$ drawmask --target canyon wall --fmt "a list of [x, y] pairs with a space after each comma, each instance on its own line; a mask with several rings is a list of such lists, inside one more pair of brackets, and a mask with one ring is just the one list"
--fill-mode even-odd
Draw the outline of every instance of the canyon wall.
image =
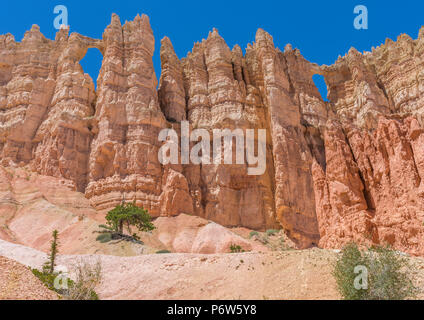
[[[93, 39], [61, 29], [54, 40], [47, 40], [34, 25], [19, 43], [9, 34], [0, 36], [0, 142], [1, 164], [5, 166], [27, 166], [37, 173], [70, 181], [74, 190], [83, 192], [94, 208], [103, 213], [122, 201], [135, 201], [146, 208], [154, 217], [187, 214], [199, 216], [229, 227], [240, 226], [258, 230], [282, 227], [301, 249], [312, 246], [336, 249], [351, 241], [367, 244], [388, 244], [413, 254], [424, 255], [424, 128], [424, 28], [416, 41], [405, 35], [363, 54], [352, 49], [332, 66], [320, 66], [310, 62], [288, 44], [283, 52], [276, 47], [270, 35], [259, 28], [254, 43], [248, 45], [244, 54], [238, 45], [231, 50], [215, 29], [183, 59], [178, 59], [169, 38], [162, 39], [160, 52], [162, 73], [158, 83], [152, 61], [155, 41], [148, 17], [144, 15], [122, 25], [117, 15], [113, 16], [101, 39]], [[190, 163], [161, 165], [157, 154], [163, 144], [158, 138], [160, 130], [167, 128], [179, 131], [187, 120], [191, 129], [203, 129], [212, 136], [214, 129], [267, 129], [265, 174], [259, 176], [247, 175], [248, 164], [196, 164]], [[104, 55], [96, 90], [93, 81], [82, 69], [79, 63], [89, 48], [97, 48]], [[314, 74], [324, 75], [328, 88], [328, 102], [323, 101], [313, 81]]]

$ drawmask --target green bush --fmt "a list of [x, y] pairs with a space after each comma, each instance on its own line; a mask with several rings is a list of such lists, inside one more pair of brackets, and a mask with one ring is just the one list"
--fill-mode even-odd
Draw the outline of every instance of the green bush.
[[98, 235], [96, 239], [98, 241], [102, 243], [106, 243], [112, 240], [112, 234], [110, 233], [103, 233], [99, 235]]
[[155, 253], [157, 254], [168, 254], [172, 252], [168, 250], [167, 250], [160, 250]]
[[338, 291], [345, 300], [364, 300], [366, 297], [366, 291], [362, 290], [358, 290], [354, 287], [354, 283], [355, 279], [358, 275], [354, 271], [355, 267], [362, 265], [366, 266], [368, 264], [366, 259], [356, 244], [349, 244], [343, 248], [341, 255], [337, 261], [333, 273], [334, 278], [335, 276]]
[[[57, 293], [62, 296], [66, 299], [71, 300], [99, 300], [97, 293], [92, 289], [87, 289], [87, 287], [81, 283], [77, 284], [71, 279], [67, 278], [68, 284], [68, 289], [55, 289], [54, 282], [57, 276], [61, 275], [58, 273], [53, 273], [53, 274], [42, 272], [36, 269], [31, 269], [32, 273], [49, 289]], [[79, 291], [79, 294], [74, 294]], [[87, 297], [89, 298], [82, 298]]]
[[233, 253], [240, 253], [245, 252], [240, 245], [238, 245], [232, 244], [230, 247], [230, 252]]
[[253, 238], [255, 236], [259, 236], [259, 233], [256, 231], [251, 231], [249, 235], [249, 238]]
[[280, 230], [269, 229], [271, 230], [267, 230], [266, 233], [267, 236], [272, 236], [280, 232], [278, 231]]
[[[361, 251], [356, 244], [350, 244], [344, 247], [334, 267], [333, 274], [336, 280], [338, 291], [345, 300], [402, 300], [415, 297], [418, 290], [413, 284], [410, 275], [413, 270], [407, 259], [401, 256], [395, 251], [388, 247], [374, 247], [366, 251]], [[355, 268], [359, 266], [364, 266], [368, 272], [367, 282], [367, 289], [355, 289], [355, 280], [360, 274], [355, 272]]]
[[[54, 280], [55, 282], [56, 277], [60, 276], [60, 273], [53, 273], [43, 272], [36, 269], [31, 269], [32, 273], [49, 289], [61, 295], [65, 295], [67, 294], [67, 290], [63, 289], [56, 289], [54, 285]], [[68, 279], [68, 287], [72, 287], [75, 283], [70, 279]]]

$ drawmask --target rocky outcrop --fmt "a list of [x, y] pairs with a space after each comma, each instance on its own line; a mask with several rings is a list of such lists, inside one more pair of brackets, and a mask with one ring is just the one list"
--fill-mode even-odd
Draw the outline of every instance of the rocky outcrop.
[[246, 235], [240, 236], [230, 229], [197, 216], [177, 213], [187, 211], [188, 208], [178, 207], [185, 200], [179, 198], [181, 192], [176, 190], [183, 187], [184, 182], [182, 174], [177, 174], [173, 177], [167, 179], [175, 182], [170, 189], [164, 192], [167, 196], [174, 196], [168, 202], [176, 206], [164, 206], [168, 211], [153, 222], [156, 228], [151, 232], [138, 232], [142, 245], [131, 242], [112, 241], [104, 243], [96, 241], [100, 224], [106, 224], [105, 215], [100, 214], [90, 206], [89, 200], [81, 192], [68, 190], [74, 184], [69, 180], [35, 174], [28, 167], [16, 168], [5, 168], [0, 165], [0, 239], [47, 252], [51, 245], [51, 235], [54, 230], [58, 230], [60, 237], [60, 252], [64, 254], [102, 254], [124, 256], [133, 256], [143, 254], [153, 254], [160, 250], [168, 250], [174, 253], [199, 253], [206, 254], [229, 253], [231, 245], [239, 245], [247, 252], [265, 252], [269, 250], [266, 246], [248, 237], [251, 230], [246, 229]]
[[242, 237], [237, 235], [230, 230], [222, 226], [199, 217], [190, 216], [182, 214], [177, 217], [168, 218], [166, 217], [160, 217], [155, 222], [156, 229], [155, 234], [162, 243], [173, 252], [183, 252], [206, 254], [225, 253], [229, 253], [232, 246], [240, 246], [245, 252], [268, 252], [269, 248], [256, 242], [247, 240]]
[[301, 108], [295, 99], [296, 95], [291, 84], [287, 61], [284, 55], [274, 47], [272, 37], [260, 28], [256, 35], [256, 43], [247, 50], [248, 63], [254, 68], [252, 73], [256, 86], [260, 88], [266, 111], [266, 116], [269, 122], [269, 128], [272, 145], [272, 152], [274, 163], [275, 207], [277, 219], [293, 238], [297, 240], [301, 247], [306, 247], [319, 242], [319, 236], [315, 208], [312, 178], [310, 170], [312, 162], [312, 155], [307, 143], [305, 133], [305, 128], [301, 123]]
[[0, 53], [2, 82], [0, 102], [2, 112], [1, 139], [1, 152], [3, 164], [13, 163], [26, 164], [30, 162], [33, 169], [42, 174], [74, 180], [76, 189], [84, 191], [87, 181], [87, 161], [90, 153], [91, 133], [86, 119], [94, 114], [95, 98], [94, 84], [90, 77], [84, 73], [79, 63], [89, 47], [96, 47], [102, 50], [100, 41], [74, 34], [69, 37], [66, 28], [57, 32], [56, 41], [47, 40], [40, 32], [38, 26], [34, 26], [25, 35], [21, 43], [16, 43], [11, 35], [2, 36]]
[[423, 120], [422, 116], [424, 89], [423, 83], [422, 46], [424, 39], [424, 29], [422, 29], [417, 40], [412, 40], [409, 36], [401, 35], [396, 42], [387, 39], [385, 44], [369, 52], [361, 54], [352, 48], [344, 58], [339, 58], [335, 65], [329, 67], [324, 66], [320, 69], [327, 81], [332, 110], [336, 113], [335, 119], [328, 122], [324, 134], [326, 161], [325, 171], [314, 162], [313, 169], [317, 215], [320, 227], [320, 247], [337, 247], [352, 240], [366, 244], [387, 244], [410, 253], [420, 255], [424, 254], [423, 241], [424, 202], [422, 180], [422, 158]]
[[165, 118], [160, 109], [156, 91], [157, 81], [153, 68], [152, 58], [154, 47], [154, 38], [147, 16], [137, 16], [133, 22], [129, 22], [122, 26], [117, 16], [113, 15], [111, 24], [105, 31], [103, 37], [105, 48], [105, 53], [98, 81], [99, 87], [94, 122], [95, 136], [92, 143], [89, 164], [89, 181], [86, 191], [86, 195], [97, 209], [109, 208], [124, 200], [134, 200], [141, 204], [155, 216], [159, 215], [162, 170], [157, 157], [160, 145], [157, 138], [160, 130], [166, 126]]
[[[183, 72], [187, 98], [187, 109], [188, 119], [194, 128], [201, 128], [207, 130], [212, 138], [213, 129], [242, 130], [260, 128], [266, 128], [265, 111], [258, 89], [251, 84], [248, 76], [247, 63], [240, 48], [236, 46], [232, 51], [214, 28], [207, 39], [195, 45], [192, 52], [183, 60]], [[191, 193], [195, 202], [201, 204], [196, 207], [196, 213], [201, 216], [227, 226], [243, 226], [254, 229], [269, 228], [276, 226], [274, 203], [272, 190], [273, 186], [272, 162], [267, 167], [265, 174], [261, 176], [249, 176], [247, 172], [247, 164], [224, 164], [220, 160], [221, 164], [204, 164], [200, 166], [190, 165], [186, 168], [188, 174]], [[267, 159], [271, 161], [271, 146], [267, 145]]]
[[[54, 41], [46, 39], [35, 25], [19, 44], [11, 35], [0, 36], [0, 148], [2, 164], [6, 166], [28, 166], [40, 174], [66, 180], [72, 189], [83, 192], [94, 208], [103, 212], [124, 200], [131, 200], [145, 207], [155, 217], [174, 217], [186, 212], [231, 228], [239, 226], [260, 230], [282, 227], [300, 248], [316, 245], [328, 248], [337, 248], [348, 242], [388, 244], [414, 254], [423, 255], [424, 189], [422, 179], [424, 172], [423, 133], [424, 73], [423, 69], [424, 28], [416, 41], [405, 35], [363, 54], [354, 49], [330, 66], [321, 66], [308, 62], [297, 49], [287, 45], [283, 52], [276, 48], [270, 35], [259, 28], [254, 43], [249, 44], [244, 55], [239, 45], [231, 50], [215, 29], [182, 60], [177, 57], [170, 39], [165, 37], [161, 42], [162, 73], [158, 84], [152, 61], [155, 41], [148, 17], [144, 15], [122, 25], [115, 14], [101, 39], [91, 39], [65, 29], [59, 31]], [[201, 129], [212, 137], [216, 129], [239, 130], [244, 133], [249, 129], [266, 129], [266, 168], [263, 175], [248, 175], [249, 163], [225, 164], [221, 154], [202, 164], [181, 161], [177, 164], [161, 165], [157, 154], [163, 143], [158, 138], [160, 130], [168, 128], [180, 132], [187, 120], [190, 130]], [[88, 48], [97, 47], [104, 55], [96, 91], [92, 80], [78, 65]], [[322, 99], [313, 81], [314, 74], [324, 75], [328, 88], [328, 103]]]
[[338, 124], [328, 129], [325, 137], [327, 157], [326, 177], [323, 177], [322, 169], [314, 164], [315, 189], [321, 201], [317, 203], [317, 212], [321, 230], [321, 238], [320, 245], [324, 247], [336, 247], [353, 240], [359, 242], [371, 244], [375, 243], [388, 244], [414, 254], [422, 255], [424, 210], [423, 187], [421, 182], [423, 149], [422, 145], [423, 131], [415, 118], [408, 118], [403, 121], [381, 117], [377, 128], [372, 132], [364, 131], [357, 128], [348, 126], [344, 129]]

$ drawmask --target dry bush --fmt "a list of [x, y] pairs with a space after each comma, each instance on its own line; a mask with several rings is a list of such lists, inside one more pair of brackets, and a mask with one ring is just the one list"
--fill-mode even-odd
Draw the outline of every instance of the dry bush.
[[102, 268], [100, 260], [93, 264], [91, 264], [86, 261], [79, 261], [74, 265], [72, 270], [75, 275], [75, 281], [69, 288], [65, 298], [69, 300], [97, 300], [99, 299], [96, 292], [95, 293], [95, 288], [101, 283], [102, 277]]

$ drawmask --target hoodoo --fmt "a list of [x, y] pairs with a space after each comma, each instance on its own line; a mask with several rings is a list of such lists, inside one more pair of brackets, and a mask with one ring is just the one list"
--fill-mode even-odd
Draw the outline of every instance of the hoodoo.
[[[247, 47], [245, 56], [239, 46], [230, 49], [215, 29], [183, 59], [177, 58], [170, 39], [164, 38], [161, 43], [162, 73], [158, 84], [152, 61], [155, 40], [148, 17], [144, 15], [122, 25], [118, 16], [114, 14], [101, 39], [92, 39], [62, 28], [53, 40], [46, 39], [37, 26], [33, 26], [18, 43], [11, 34], [0, 35], [0, 154], [2, 167], [24, 167], [43, 176], [59, 178], [71, 190], [84, 193], [92, 208], [103, 213], [126, 199], [144, 206], [154, 217], [190, 214], [230, 227], [244, 227], [255, 230], [282, 228], [298, 247], [338, 248], [351, 241], [366, 244], [391, 244], [394, 248], [416, 255], [424, 255], [424, 27], [415, 41], [406, 34], [369, 52], [361, 53], [353, 49], [330, 66], [321, 66], [307, 61], [298, 50], [287, 46], [284, 52], [275, 47], [272, 37], [262, 29], [257, 30], [255, 42]], [[264, 149], [266, 169], [259, 175], [248, 175], [248, 162], [229, 164], [225, 162], [162, 164], [157, 155], [166, 142], [158, 139], [163, 128], [180, 132], [185, 120], [193, 130], [202, 129], [212, 137], [214, 130], [266, 130]], [[97, 48], [104, 55], [96, 89], [90, 76], [84, 73], [79, 63], [89, 48]], [[0, 211], [11, 205], [7, 173], [1, 170], [2, 184]], [[323, 101], [313, 81], [315, 73], [324, 76], [328, 89], [328, 101]]]

